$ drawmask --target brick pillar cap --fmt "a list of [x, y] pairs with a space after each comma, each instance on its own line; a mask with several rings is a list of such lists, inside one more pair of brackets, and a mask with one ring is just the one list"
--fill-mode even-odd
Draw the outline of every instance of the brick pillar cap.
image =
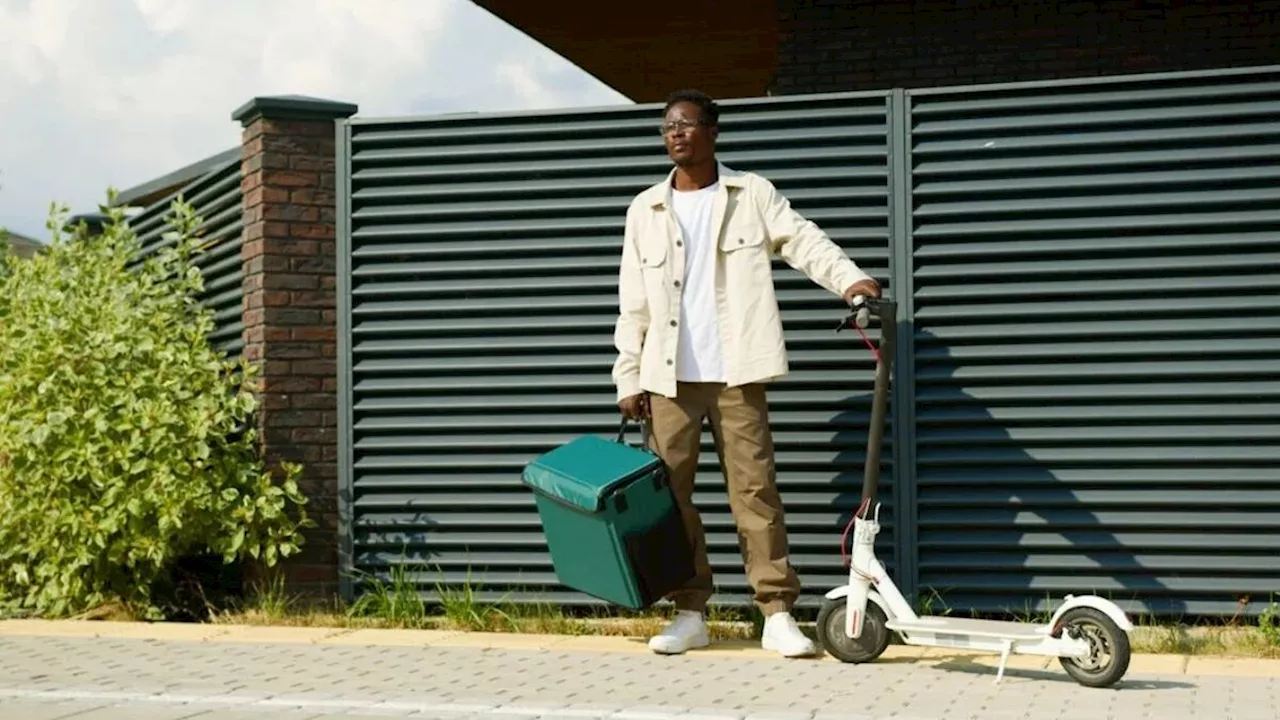
[[358, 111], [358, 106], [353, 104], [298, 95], [274, 96], [256, 97], [236, 109], [232, 114], [232, 119], [246, 126], [262, 116], [274, 120], [333, 120], [349, 117]]

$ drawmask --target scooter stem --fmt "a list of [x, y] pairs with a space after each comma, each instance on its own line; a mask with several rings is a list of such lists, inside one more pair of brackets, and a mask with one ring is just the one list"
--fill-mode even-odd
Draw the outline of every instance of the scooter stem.
[[[889, 300], [866, 298], [865, 302], [867, 309], [877, 316], [881, 329], [875, 377], [862, 495], [861, 511], [864, 518], [874, 513], [880, 473], [881, 446], [883, 438], [889, 391], [889, 387], [897, 336], [897, 326], [896, 303]], [[853, 322], [858, 311], [846, 318], [846, 323]]]

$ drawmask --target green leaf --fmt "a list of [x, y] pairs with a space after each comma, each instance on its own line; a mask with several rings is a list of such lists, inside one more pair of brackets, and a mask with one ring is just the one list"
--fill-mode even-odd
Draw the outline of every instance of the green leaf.
[[0, 257], [0, 603], [50, 616], [76, 613], [113, 598], [161, 615], [151, 596], [180, 558], [211, 550], [228, 562], [253, 556], [271, 562], [297, 553], [298, 529], [313, 524], [302, 510], [306, 500], [296, 487], [297, 468], [288, 468], [284, 481], [272, 478], [259, 458], [252, 418], [258, 400], [245, 384], [258, 376], [258, 368], [240, 358], [224, 359], [209, 343], [213, 312], [199, 302], [204, 277], [193, 263], [201, 220], [193, 207], [176, 200], [169, 219], [175, 247], [147, 257], [119, 207], [107, 207], [108, 220], [102, 232], [64, 231], [66, 208], [55, 208], [50, 224], [53, 235], [48, 251], [15, 263]]

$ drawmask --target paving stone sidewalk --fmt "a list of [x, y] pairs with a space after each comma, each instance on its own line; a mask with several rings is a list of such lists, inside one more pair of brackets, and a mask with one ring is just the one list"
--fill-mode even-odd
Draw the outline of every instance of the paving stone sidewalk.
[[543, 649], [448, 647], [238, 641], [234, 642], [43, 636], [0, 636], [0, 718], [19, 720], [181, 720], [305, 720], [382, 717], [449, 718], [665, 720], [878, 718], [947, 720], [1025, 718], [1274, 720], [1280, 716], [1280, 678], [1131, 673], [1119, 688], [1097, 691], [1075, 685], [1059, 670], [1012, 669], [997, 687], [993, 669], [964, 657], [922, 663], [902, 658], [854, 667], [830, 661], [774, 659], [691, 653], [680, 657], [661, 657], [646, 653]]

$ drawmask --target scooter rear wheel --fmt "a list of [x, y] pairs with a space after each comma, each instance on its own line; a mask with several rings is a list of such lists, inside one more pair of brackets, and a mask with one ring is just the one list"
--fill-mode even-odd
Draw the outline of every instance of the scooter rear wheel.
[[1119, 681], [1127, 671], [1130, 661], [1131, 649], [1128, 635], [1106, 614], [1094, 608], [1083, 607], [1073, 609], [1065, 613], [1061, 621], [1061, 631], [1069, 637], [1083, 639], [1091, 646], [1090, 657], [1080, 659], [1065, 657], [1059, 658], [1060, 663], [1069, 676], [1082, 685], [1096, 688], [1109, 687]]
[[864, 663], [874, 661], [885, 651], [890, 639], [890, 632], [886, 625], [887, 619], [880, 606], [868, 601], [860, 637], [855, 639], [847, 636], [845, 632], [845, 619], [847, 612], [847, 599], [842, 598], [824, 600], [817, 619], [816, 627], [817, 635], [823, 649], [841, 662], [850, 663]]

